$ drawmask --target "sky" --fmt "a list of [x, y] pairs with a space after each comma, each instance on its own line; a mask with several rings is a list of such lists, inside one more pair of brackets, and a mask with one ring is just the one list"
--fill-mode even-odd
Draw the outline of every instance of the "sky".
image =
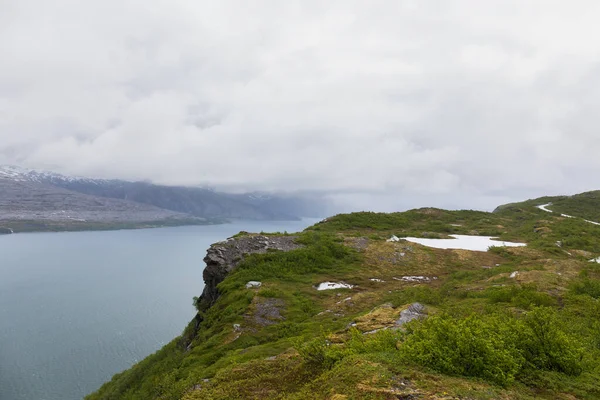
[[250, 190], [323, 193], [343, 209], [398, 210], [418, 206], [491, 209], [499, 204], [543, 195], [570, 194], [600, 188], [600, 2], [593, 0], [375, 0], [371, 1], [253, 0], [0, 0], [0, 163], [85, 176], [139, 180], [178, 185], [202, 185], [235, 192]]

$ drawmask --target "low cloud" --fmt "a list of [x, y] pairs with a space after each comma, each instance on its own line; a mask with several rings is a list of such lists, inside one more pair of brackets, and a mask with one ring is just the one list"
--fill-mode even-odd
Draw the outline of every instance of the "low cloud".
[[397, 209], [423, 205], [447, 207], [491, 208], [498, 203], [537, 195], [570, 193], [595, 189], [600, 169], [600, 113], [600, 54], [597, 50], [599, 3], [594, 1], [402, 1], [297, 1], [275, 2], [152, 0], [142, 1], [4, 0], [0, 30], [0, 162], [72, 174], [149, 180], [166, 184], [206, 185], [229, 191], [261, 190], [322, 192], [344, 209]]

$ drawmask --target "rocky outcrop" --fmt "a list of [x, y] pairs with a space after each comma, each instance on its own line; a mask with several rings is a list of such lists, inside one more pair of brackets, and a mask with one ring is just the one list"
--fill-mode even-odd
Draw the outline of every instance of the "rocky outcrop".
[[396, 327], [400, 327], [409, 322], [416, 319], [426, 318], [425, 307], [421, 304], [417, 302], [412, 304], [411, 304], [404, 310], [400, 314], [400, 318], [396, 322]]
[[207, 254], [204, 259], [206, 266], [203, 272], [203, 277], [205, 285], [202, 295], [197, 299], [196, 304], [198, 312], [194, 320], [194, 331], [192, 337], [184, 338], [187, 347], [188, 346], [200, 325], [203, 320], [203, 314], [216, 302], [220, 295], [219, 291], [217, 287], [227, 276], [232, 271], [241, 263], [244, 257], [250, 254], [263, 254], [270, 250], [289, 251], [302, 247], [302, 245], [296, 243], [296, 236], [271, 236], [247, 234], [243, 231], [242, 235], [225, 240], [214, 244], [207, 250]]

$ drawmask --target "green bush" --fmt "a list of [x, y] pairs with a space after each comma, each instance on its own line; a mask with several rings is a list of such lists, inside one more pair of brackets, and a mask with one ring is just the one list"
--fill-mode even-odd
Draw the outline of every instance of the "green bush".
[[571, 375], [579, 375], [583, 370], [583, 350], [576, 339], [563, 331], [555, 310], [545, 307], [538, 307], [529, 312], [523, 319], [494, 317], [484, 317], [472, 316], [465, 319], [455, 319], [445, 315], [431, 317], [423, 321], [416, 321], [408, 324], [406, 337], [400, 348], [404, 360], [424, 366], [445, 374], [478, 377], [502, 385], [510, 384], [517, 376], [526, 376], [537, 371], [555, 371]]
[[340, 351], [336, 351], [330, 347], [330, 344], [323, 335], [317, 338], [309, 341], [306, 341], [300, 339], [292, 341], [295, 349], [296, 349], [308, 367], [314, 370], [323, 369], [329, 369], [333, 367], [335, 363], [342, 359], [343, 355]]
[[474, 316], [461, 320], [457, 320], [447, 316], [433, 316], [421, 322], [415, 322], [408, 325], [406, 340], [402, 344], [400, 348], [403, 357], [406, 361], [424, 366], [446, 374], [479, 377], [501, 385], [509, 384], [514, 380], [524, 361], [512, 340], [506, 340], [512, 335], [495, 319], [483, 320]]
[[585, 278], [575, 283], [571, 286], [571, 290], [576, 294], [587, 295], [592, 297], [596, 299], [600, 299], [600, 280]]
[[534, 285], [524, 285], [522, 286], [496, 287], [487, 289], [483, 294], [492, 303], [509, 303], [516, 307], [528, 310], [534, 307], [545, 306], [555, 306], [557, 303], [556, 299], [546, 293], [537, 291], [537, 287]]
[[575, 338], [566, 334], [561, 328], [561, 323], [555, 310], [547, 307], [541, 307], [535, 309], [527, 314], [519, 326], [520, 328], [517, 332], [519, 347], [526, 360], [528, 368], [561, 372], [570, 375], [579, 375], [583, 369], [583, 356], [584, 352]]

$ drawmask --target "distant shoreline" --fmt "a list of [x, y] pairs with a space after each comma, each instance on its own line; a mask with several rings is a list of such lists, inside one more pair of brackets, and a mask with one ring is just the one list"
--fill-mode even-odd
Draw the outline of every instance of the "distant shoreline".
[[[209, 219], [191, 219], [155, 221], [133, 222], [120, 223], [118, 222], [97, 222], [63, 221], [27, 220], [0, 220], [0, 236], [23, 233], [47, 233], [109, 231], [128, 230], [153, 229], [172, 227], [218, 225], [229, 224], [241, 220], [248, 220], [237, 218], [213, 218]], [[264, 221], [288, 221], [286, 220], [256, 220], [257, 222]]]
[[229, 223], [229, 220], [215, 219], [209, 220], [172, 220], [158, 221], [126, 222], [122, 223], [116, 222], [105, 222], [54, 221], [24, 220], [0, 221], [0, 235], [7, 235], [23, 233], [40, 233], [63, 232], [105, 231], [120, 230], [128, 230], [147, 229], [171, 227], [184, 226], [193, 226], [216, 225]]

